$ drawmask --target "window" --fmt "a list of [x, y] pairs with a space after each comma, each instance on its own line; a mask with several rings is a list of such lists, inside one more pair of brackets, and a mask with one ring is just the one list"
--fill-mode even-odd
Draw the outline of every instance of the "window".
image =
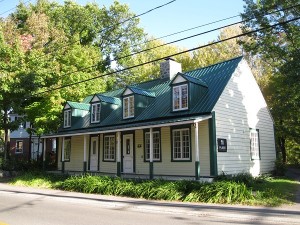
[[16, 147], [15, 152], [16, 154], [23, 153], [23, 141], [21, 140], [17, 140], [16, 143]]
[[66, 127], [70, 127], [71, 125], [71, 110], [65, 110], [64, 113], [64, 125], [65, 129]]
[[71, 147], [71, 138], [65, 138], [64, 143], [64, 161], [70, 161]]
[[173, 110], [175, 111], [188, 109], [188, 88], [187, 84], [183, 84], [185, 85], [174, 86], [173, 89]]
[[[160, 132], [158, 131], [153, 131], [153, 161], [160, 161]], [[150, 159], [150, 132], [145, 132], [145, 161], [149, 161]]]
[[99, 122], [100, 120], [100, 111], [101, 107], [100, 103], [95, 103], [97, 104], [92, 104], [92, 107], [91, 112], [92, 110], [91, 117], [91, 122], [94, 123]]
[[259, 130], [251, 129], [250, 132], [250, 149], [251, 157], [252, 161], [254, 159], [260, 159], [260, 154], [259, 137]]
[[123, 102], [123, 118], [129, 118], [134, 117], [134, 96], [130, 96], [128, 97], [124, 97]]
[[190, 151], [191, 153], [190, 144], [190, 132], [189, 128], [186, 128], [182, 129], [176, 129], [172, 130], [172, 141], [173, 155], [172, 159], [175, 160], [191, 160], [191, 156]]
[[104, 136], [104, 161], [115, 161], [115, 154], [116, 150], [115, 145], [115, 137], [114, 135], [110, 135], [108, 136]]

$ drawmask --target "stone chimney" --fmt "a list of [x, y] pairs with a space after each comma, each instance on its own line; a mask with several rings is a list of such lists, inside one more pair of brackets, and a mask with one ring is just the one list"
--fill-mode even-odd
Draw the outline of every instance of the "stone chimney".
[[169, 78], [171, 81], [175, 75], [179, 72], [182, 72], [182, 68], [181, 64], [175, 61], [174, 59], [170, 58], [166, 58], [165, 61], [160, 64], [160, 70], [161, 78]]

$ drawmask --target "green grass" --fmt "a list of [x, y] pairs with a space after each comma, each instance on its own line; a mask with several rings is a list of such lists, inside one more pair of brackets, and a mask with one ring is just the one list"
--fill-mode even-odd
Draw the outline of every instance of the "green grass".
[[115, 178], [104, 176], [92, 176], [88, 175], [82, 176], [71, 176], [69, 177], [57, 175], [46, 174], [38, 172], [29, 172], [13, 179], [10, 184], [43, 188], [48, 188], [87, 193], [91, 193], [107, 195], [124, 196], [136, 198], [159, 200], [169, 200], [191, 202], [231, 204], [264, 205], [262, 206], [278, 206], [282, 204], [291, 204], [295, 196], [296, 190], [300, 188], [300, 183], [289, 179], [264, 177], [254, 178], [246, 174], [240, 174], [230, 178], [223, 176], [218, 177], [214, 183], [201, 183], [193, 181], [176, 181], [154, 180], [126, 180], [119, 178]]

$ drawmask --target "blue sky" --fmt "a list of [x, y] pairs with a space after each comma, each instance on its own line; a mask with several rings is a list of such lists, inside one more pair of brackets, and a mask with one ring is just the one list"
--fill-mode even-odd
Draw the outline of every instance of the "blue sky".
[[[140, 17], [140, 24], [148, 34], [156, 37], [160, 37], [183, 30], [212, 22], [226, 18], [238, 15], [242, 12], [244, 3], [243, 0], [177, 0], [174, 2]], [[136, 14], [140, 14], [158, 6], [171, 1], [172, 0], [119, 0], [120, 3], [128, 4], [131, 10]], [[239, 21], [239, 16], [231, 19], [208, 26], [203, 27], [187, 32], [162, 39], [166, 42], [172, 41], [222, 26]], [[217, 38], [218, 32], [214, 32], [204, 35], [203, 35], [180, 42], [175, 43], [180, 47], [191, 48], [204, 44]], [[0, 0], [0, 14], [14, 7], [18, 4], [19, 0]], [[83, 5], [89, 2], [95, 2], [100, 6], [104, 5], [109, 6], [114, 0], [73, 0], [76, 2]], [[4, 17], [13, 11], [13, 10], [1, 16]], [[27, 0], [23, 0], [23, 2], [27, 2]], [[60, 3], [64, 1], [59, 0]], [[29, 2], [35, 2], [34, 0]]]

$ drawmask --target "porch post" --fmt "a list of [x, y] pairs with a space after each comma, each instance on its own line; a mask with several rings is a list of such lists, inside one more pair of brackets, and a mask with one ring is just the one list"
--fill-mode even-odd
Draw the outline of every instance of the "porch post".
[[120, 177], [121, 175], [121, 133], [119, 132], [117, 132], [117, 176]]
[[46, 154], [46, 138], [44, 138], [43, 147], [43, 170], [45, 170], [46, 164], [45, 166]]
[[212, 117], [213, 118], [209, 119], [209, 130], [210, 148], [210, 172], [211, 176], [217, 176], [218, 174], [217, 163], [217, 159], [216, 134], [216, 125], [215, 116], [215, 112], [212, 112]]
[[150, 179], [153, 179], [153, 130], [154, 129], [150, 128], [150, 160], [149, 165]]
[[198, 133], [199, 131], [198, 126], [198, 122], [197, 122], [193, 125], [195, 125], [195, 179], [198, 180], [200, 179], [200, 163], [199, 150], [200, 152], [199, 145], [199, 138], [198, 140], [199, 136]]
[[62, 173], [66, 172], [65, 171], [65, 162], [64, 159], [65, 161], [64, 156], [65, 147], [64, 149], [65, 145], [64, 147], [65, 143], [65, 139], [66, 138], [62, 137], [62, 158], [61, 156], [62, 164]]
[[87, 166], [86, 153], [86, 135], [84, 135], [84, 140], [83, 155], [83, 171], [85, 174], [87, 170]]

